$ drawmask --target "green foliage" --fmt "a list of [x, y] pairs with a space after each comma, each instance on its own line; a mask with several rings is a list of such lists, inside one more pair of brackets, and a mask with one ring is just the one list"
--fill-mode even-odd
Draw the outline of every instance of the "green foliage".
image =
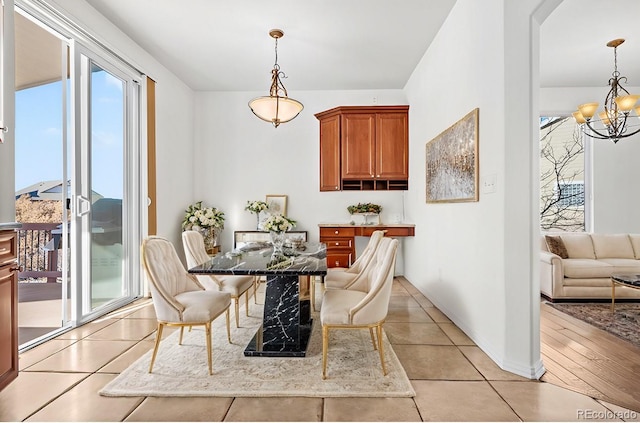
[[350, 214], [359, 213], [374, 213], [379, 214], [383, 208], [381, 206], [376, 204], [370, 203], [359, 203], [356, 205], [351, 205], [346, 208]]

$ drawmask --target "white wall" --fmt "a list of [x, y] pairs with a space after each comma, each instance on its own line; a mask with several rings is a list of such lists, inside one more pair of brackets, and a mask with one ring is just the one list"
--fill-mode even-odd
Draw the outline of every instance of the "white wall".
[[[232, 235], [234, 230], [255, 230], [255, 215], [243, 210], [247, 200], [264, 200], [266, 194], [283, 194], [288, 196], [287, 214], [299, 223], [295, 229], [308, 231], [311, 240], [318, 240], [318, 224], [324, 222], [347, 223], [350, 219], [346, 206], [360, 202], [372, 202], [382, 205], [381, 221], [390, 223], [395, 214], [403, 214], [403, 191], [365, 191], [319, 192], [319, 124], [314, 114], [337, 106], [356, 105], [372, 105], [373, 96], [377, 97], [377, 104], [408, 104], [403, 90], [305, 91], [288, 93], [294, 98], [302, 102], [305, 108], [297, 118], [276, 128], [254, 116], [247, 105], [248, 101], [257, 96], [265, 95], [268, 81], [265, 81], [265, 92], [200, 92], [196, 94], [196, 104], [194, 166], [195, 198], [224, 211], [226, 215], [225, 229], [222, 234], [222, 245], [225, 250], [233, 247]], [[401, 256], [396, 267], [402, 269]], [[410, 176], [415, 169], [410, 168]]]
[[[529, 22], [535, 1], [521, 2], [517, 7], [500, 0], [458, 0], [436, 38], [415, 70], [405, 88], [410, 105], [410, 154], [412, 177], [407, 199], [407, 218], [416, 222], [416, 238], [405, 240], [405, 276], [484, 350], [500, 367], [527, 377], [538, 377], [542, 371], [539, 350], [538, 318], [535, 309], [539, 296], [534, 289], [536, 272], [532, 265], [532, 239], [531, 220], [534, 215], [532, 184], [532, 114], [527, 93], [530, 89], [531, 67]], [[496, 193], [480, 193], [480, 201], [471, 203], [425, 204], [425, 143], [476, 107], [480, 108], [480, 184], [486, 175], [497, 175]]]
[[[592, 176], [593, 180], [592, 215], [593, 232], [605, 233], [640, 233], [640, 222], [637, 212], [640, 208], [640, 196], [636, 195], [637, 189], [637, 160], [640, 155], [640, 133], [614, 143], [610, 141], [586, 138], [592, 147]], [[576, 110], [577, 105], [588, 102], [599, 102], [601, 107], [609, 87], [567, 87], [565, 88], [541, 88], [540, 93], [540, 108], [542, 113], [563, 115], [567, 115]], [[634, 87], [624, 86], [632, 93], [640, 92], [640, 87]], [[640, 125], [640, 120], [633, 116], [629, 121], [634, 125]]]
[[194, 94], [192, 90], [110, 22], [84, 1], [70, 0], [53, 0], [49, 2], [63, 11], [102, 42], [157, 82], [156, 89], [156, 114], [157, 204], [158, 234], [169, 238], [172, 242], [181, 244], [179, 225], [185, 208], [193, 199], [192, 163], [193, 153], [193, 117], [194, 111], [193, 102]]

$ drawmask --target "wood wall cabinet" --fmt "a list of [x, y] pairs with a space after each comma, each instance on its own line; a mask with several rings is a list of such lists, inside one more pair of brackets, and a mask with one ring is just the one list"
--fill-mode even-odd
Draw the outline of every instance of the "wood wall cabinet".
[[18, 267], [16, 262], [17, 254], [17, 239], [15, 230], [0, 230], [0, 353], [0, 391], [18, 376], [18, 331], [17, 312], [18, 299], [17, 287]]
[[325, 243], [327, 247], [327, 268], [339, 267], [348, 268], [356, 260], [355, 243], [355, 237], [358, 236], [370, 237], [373, 232], [377, 230], [385, 230], [385, 236], [394, 237], [415, 236], [415, 226], [411, 224], [373, 225], [322, 224], [319, 225], [320, 235], [320, 242]]
[[408, 106], [341, 106], [314, 115], [320, 120], [320, 191], [351, 190], [408, 190]]

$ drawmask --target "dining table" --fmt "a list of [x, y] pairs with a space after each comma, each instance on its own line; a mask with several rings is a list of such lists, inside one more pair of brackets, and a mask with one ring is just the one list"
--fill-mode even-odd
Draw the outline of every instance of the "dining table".
[[275, 253], [272, 244], [265, 242], [249, 243], [238, 249], [215, 255], [205, 262], [188, 270], [191, 274], [234, 275], [266, 276], [266, 285], [262, 323], [244, 351], [244, 356], [289, 357], [305, 357], [313, 322], [311, 315], [310, 299], [308, 295], [301, 296], [300, 281], [307, 278], [323, 277], [327, 274], [326, 244], [317, 242], [309, 242], [293, 245], [285, 245], [281, 252]]

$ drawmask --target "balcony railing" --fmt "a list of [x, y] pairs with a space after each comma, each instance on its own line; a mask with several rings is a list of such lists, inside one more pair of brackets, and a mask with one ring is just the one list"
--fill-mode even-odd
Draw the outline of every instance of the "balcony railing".
[[61, 263], [59, 259], [60, 250], [58, 245], [59, 241], [59, 236], [52, 234], [52, 231], [60, 228], [61, 223], [22, 223], [22, 227], [18, 232], [18, 263], [21, 270], [18, 274], [19, 280], [34, 279], [41, 279], [46, 278], [47, 283], [55, 282], [62, 276], [61, 267]]

